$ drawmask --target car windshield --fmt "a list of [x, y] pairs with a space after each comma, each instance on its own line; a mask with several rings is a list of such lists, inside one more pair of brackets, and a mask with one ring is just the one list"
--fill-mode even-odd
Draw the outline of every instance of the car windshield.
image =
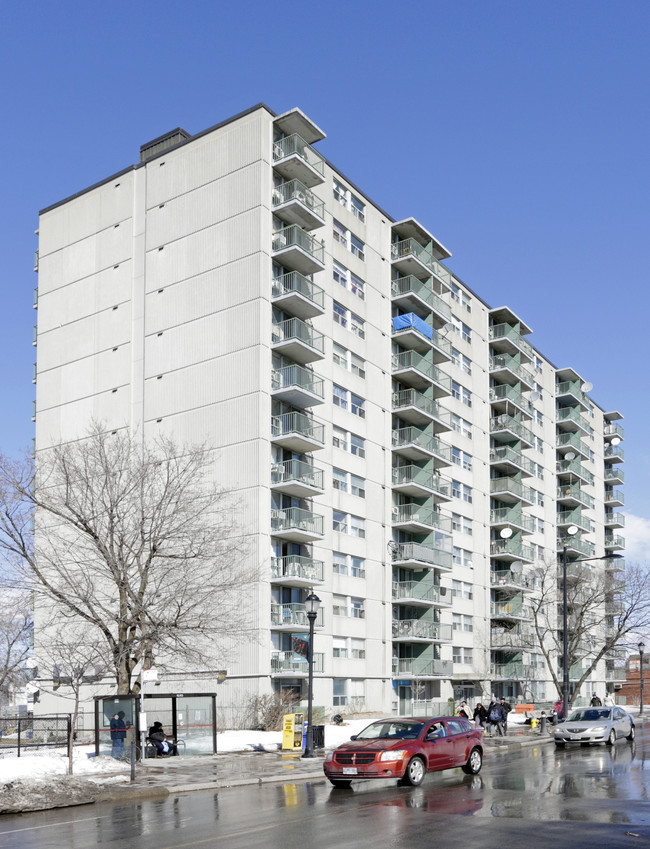
[[413, 740], [418, 738], [424, 726], [423, 722], [397, 721], [386, 720], [374, 722], [358, 734], [356, 739], [362, 740], [383, 739], [411, 739]]
[[574, 711], [569, 718], [569, 721], [590, 722], [601, 720], [607, 720], [611, 719], [611, 711], [607, 709], [588, 708], [590, 709], [582, 709]]

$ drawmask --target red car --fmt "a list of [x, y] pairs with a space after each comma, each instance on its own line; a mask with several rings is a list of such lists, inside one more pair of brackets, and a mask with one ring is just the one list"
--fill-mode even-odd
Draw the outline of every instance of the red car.
[[481, 732], [465, 719], [460, 717], [412, 718], [391, 717], [373, 722], [357, 735], [352, 736], [350, 742], [341, 745], [326, 756], [324, 763], [325, 775], [335, 787], [349, 787], [353, 780], [397, 778], [403, 783], [415, 786], [421, 784], [427, 771], [432, 771], [460, 767], [468, 774], [477, 774], [481, 769], [484, 749]]

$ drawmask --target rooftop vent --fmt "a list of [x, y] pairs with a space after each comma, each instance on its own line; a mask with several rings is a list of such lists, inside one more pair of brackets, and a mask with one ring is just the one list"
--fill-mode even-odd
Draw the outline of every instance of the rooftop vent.
[[179, 127], [145, 144], [140, 147], [140, 163], [144, 162], [165, 151], [191, 138], [191, 135]]

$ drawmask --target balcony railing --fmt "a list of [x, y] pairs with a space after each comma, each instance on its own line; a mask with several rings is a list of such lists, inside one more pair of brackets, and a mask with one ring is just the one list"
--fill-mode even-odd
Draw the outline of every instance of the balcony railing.
[[278, 510], [272, 510], [271, 523], [272, 533], [278, 533], [292, 529], [296, 529], [310, 535], [318, 536], [322, 536], [324, 531], [324, 517], [307, 510], [295, 507]]
[[491, 433], [496, 433], [506, 431], [511, 431], [523, 441], [532, 445], [535, 440], [531, 431], [511, 416], [507, 414], [502, 415], [494, 416], [490, 419], [490, 429]]
[[491, 556], [498, 557], [509, 556], [513, 556], [523, 560], [534, 561], [534, 555], [531, 547], [523, 544], [519, 540], [505, 539], [500, 539], [498, 540], [491, 540], [490, 551]]
[[[279, 604], [273, 603], [271, 606], [271, 627], [291, 626], [308, 627], [308, 619], [305, 603], [293, 603]], [[317, 626], [322, 627], [323, 623], [323, 608], [319, 609], [316, 621]]]
[[595, 550], [592, 543], [578, 539], [574, 536], [567, 535], [558, 533], [557, 542], [557, 546], [558, 550], [562, 550], [566, 544], [567, 549], [584, 555], [588, 557], [592, 556]]
[[316, 421], [310, 417], [297, 411], [279, 414], [272, 417], [272, 437], [278, 437], [287, 436], [295, 433], [322, 445], [324, 444], [324, 424]]
[[273, 371], [272, 376], [272, 390], [276, 391], [295, 386], [322, 399], [324, 398], [324, 383], [323, 379], [316, 376], [309, 370], [297, 365], [291, 365]]
[[451, 625], [415, 619], [407, 619], [403, 620], [393, 620], [392, 625], [392, 633], [394, 638], [398, 637], [407, 638], [422, 639], [434, 641], [450, 641], [452, 637], [452, 629]]
[[306, 206], [318, 217], [324, 219], [324, 202], [315, 195], [300, 180], [294, 179], [273, 187], [273, 206], [279, 206], [290, 201], [296, 200]]
[[524, 470], [530, 475], [534, 474], [533, 464], [532, 461], [525, 457], [519, 452], [508, 446], [498, 446], [490, 449], [489, 458], [491, 463], [505, 462], [509, 462]]
[[392, 431], [392, 447], [397, 448], [405, 446], [413, 445], [431, 454], [434, 454], [445, 459], [449, 463], [451, 463], [451, 447], [447, 444], [415, 427], [404, 427]]
[[494, 618], [505, 618], [532, 619], [532, 613], [531, 609], [528, 605], [524, 605], [520, 598], [506, 602], [491, 602], [491, 616]]
[[443, 515], [429, 508], [424, 507], [421, 505], [411, 503], [398, 506], [393, 509], [393, 523], [398, 524], [408, 523], [417, 524], [421, 524], [441, 531], [447, 533], [451, 533], [451, 517]]
[[562, 433], [557, 435], [557, 441], [556, 443], [558, 448], [573, 448], [580, 452], [584, 457], [589, 457], [589, 450], [585, 444], [579, 437], [577, 434], [571, 433]]
[[497, 341], [503, 339], [507, 339], [531, 360], [534, 353], [531, 345], [524, 340], [517, 328], [505, 323], [498, 324], [490, 326], [489, 331], [489, 341]]
[[492, 495], [497, 495], [500, 493], [511, 493], [516, 496], [520, 497], [524, 500], [531, 502], [533, 501], [533, 490], [529, 487], [522, 484], [513, 478], [494, 478], [490, 480], [490, 491]]
[[571, 498], [579, 501], [589, 509], [593, 509], [596, 500], [582, 490], [579, 483], [572, 484], [562, 485], [557, 487], [557, 496], [558, 500]]
[[426, 281], [422, 281], [413, 275], [409, 275], [392, 281], [391, 287], [392, 297], [397, 298], [412, 294], [423, 301], [440, 315], [448, 320], [451, 319], [451, 307], [435, 293], [431, 287], [430, 280]]
[[296, 294], [303, 297], [312, 303], [322, 311], [324, 308], [324, 290], [315, 284], [305, 276], [296, 271], [292, 271], [273, 279], [272, 284], [272, 297], [280, 297], [291, 294]]
[[397, 601], [404, 599], [414, 599], [433, 604], [440, 603], [444, 603], [451, 604], [451, 593], [445, 588], [423, 581], [393, 581], [392, 586], [392, 600]]
[[623, 483], [625, 479], [625, 473], [621, 470], [607, 469], [605, 470], [604, 479], [606, 481], [614, 481], [618, 482]]
[[272, 559], [271, 564], [271, 577], [274, 579], [299, 579], [307, 581], [322, 582], [324, 578], [324, 562], [303, 556], [295, 555], [289, 555]]
[[584, 431], [590, 431], [590, 426], [577, 408], [573, 407], [568, 407], [564, 408], [558, 408], [556, 414], [558, 422], [564, 422], [571, 421], [577, 423]]
[[604, 500], [606, 504], [610, 502], [616, 502], [622, 505], [624, 504], [624, 495], [622, 490], [613, 490], [605, 493]]
[[523, 410], [532, 416], [534, 413], [534, 408], [531, 402], [525, 398], [519, 389], [508, 384], [503, 384], [489, 388], [489, 400], [492, 402], [505, 401], [509, 401]]
[[272, 464], [271, 483], [274, 485], [294, 481], [316, 489], [323, 489], [323, 471], [303, 461], [295, 459]]
[[447, 288], [451, 288], [452, 280], [452, 275], [444, 266], [433, 257], [431, 246], [424, 246], [412, 238], [407, 238], [393, 243], [391, 246], [391, 257], [393, 261], [412, 256], [433, 272], [438, 279], [443, 282]]
[[520, 663], [511, 663], [507, 664], [492, 664], [490, 668], [490, 675], [494, 678], [506, 679], [518, 681], [525, 680], [533, 680], [539, 677], [543, 674], [543, 669], [533, 666]]
[[605, 424], [604, 433], [605, 436], [619, 436], [622, 440], [624, 437], [624, 429], [621, 425], [615, 424], [610, 424], [606, 425]]
[[591, 521], [586, 517], [582, 516], [580, 510], [571, 510], [567, 511], [557, 511], [557, 525], [573, 525], [582, 530], [589, 532], [591, 531]]
[[502, 524], [511, 525], [518, 528], [522, 528], [532, 533], [536, 530], [532, 517], [524, 515], [520, 509], [510, 508], [505, 507], [490, 510], [490, 524]]
[[402, 409], [410, 407], [414, 407], [432, 418], [434, 418], [446, 423], [450, 428], [451, 424], [451, 415], [449, 411], [441, 408], [436, 401], [428, 397], [418, 390], [412, 389], [407, 389], [392, 393], [392, 406], [393, 412], [398, 412]]
[[273, 234], [272, 249], [275, 252], [281, 251], [289, 247], [298, 247], [313, 258], [317, 263], [324, 264], [324, 247], [321, 242], [316, 239], [297, 225], [294, 224], [280, 229]]
[[[444, 478], [432, 471], [427, 470], [415, 465], [394, 467], [392, 471], [392, 484], [394, 487], [405, 486], [410, 484], [431, 490], [444, 497], [451, 498], [451, 488], [450, 481]], [[419, 512], [416, 505], [406, 505], [410, 508], [413, 507], [413, 513]]]
[[320, 155], [298, 134], [293, 134], [273, 142], [273, 159], [274, 163], [279, 162], [293, 155], [297, 155], [303, 159], [308, 165], [322, 177], [324, 176], [324, 161]]
[[505, 354], [500, 354], [490, 357], [489, 366], [489, 371], [499, 371], [503, 369], [507, 369], [516, 375], [525, 383], [530, 386], [534, 383], [534, 378], [529, 369], [517, 361], [515, 357]]
[[[277, 651], [271, 653], [271, 673], [290, 672], [307, 675], [308, 673], [308, 659], [296, 654], [292, 651], [287, 651], [283, 652]], [[324, 668], [324, 653], [313, 652], [313, 673], [322, 673]]]
[[426, 566], [436, 566], [446, 569], [451, 569], [452, 565], [452, 556], [451, 551], [447, 551], [441, 548], [436, 548], [423, 545], [419, 543], [401, 543], [395, 545], [391, 553], [393, 561], [398, 562], [412, 562]]
[[492, 648], [531, 648], [536, 645], [535, 638], [531, 632], [518, 629], [509, 630], [503, 629], [492, 629], [490, 640]]
[[624, 460], [624, 450], [619, 446], [615, 446], [611, 445], [606, 448], [604, 452], [604, 456], [605, 460], [610, 460], [614, 458], [620, 460]]
[[529, 584], [529, 580], [520, 572], [516, 573], [509, 570], [496, 570], [490, 572], [490, 580], [491, 586], [495, 588], [504, 587], [508, 587], [514, 585], [526, 589], [530, 589]]
[[393, 355], [393, 372], [402, 371], [408, 369], [413, 369], [424, 375], [432, 381], [446, 389], [447, 393], [451, 393], [451, 378], [447, 375], [443, 373], [431, 362], [423, 356], [413, 351], [406, 351], [401, 353]]
[[275, 344], [292, 340], [301, 342], [322, 354], [324, 353], [324, 338], [323, 334], [315, 332], [312, 327], [301, 320], [297, 318], [291, 318], [273, 325], [272, 332], [272, 342]]
[[394, 677], [448, 677], [452, 675], [453, 671], [453, 664], [451, 661], [435, 659], [425, 660], [418, 658], [392, 658], [392, 673]]

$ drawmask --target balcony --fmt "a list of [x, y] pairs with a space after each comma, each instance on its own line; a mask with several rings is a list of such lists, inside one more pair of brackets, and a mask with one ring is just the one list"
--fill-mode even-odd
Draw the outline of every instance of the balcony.
[[531, 620], [533, 617], [531, 608], [521, 602], [521, 600], [514, 599], [506, 602], [491, 602], [491, 618], [505, 621], [509, 620], [516, 621], [524, 621]]
[[295, 362], [303, 365], [324, 358], [324, 339], [323, 334], [315, 332], [311, 326], [296, 317], [272, 325], [272, 349]]
[[306, 186], [311, 188], [324, 182], [324, 159], [299, 135], [295, 133], [273, 142], [273, 168], [287, 180], [298, 180]]
[[573, 433], [561, 433], [556, 435], [556, 446], [558, 451], [571, 452], [580, 454], [585, 459], [589, 459], [589, 450], [585, 443], [581, 440], [577, 434]]
[[562, 407], [557, 409], [556, 414], [556, 422], [559, 429], [573, 431], [578, 429], [587, 434], [592, 430], [586, 419], [583, 417], [578, 409], [574, 407]]
[[514, 503], [518, 501], [524, 502], [530, 505], [533, 503], [533, 493], [530, 487], [525, 486], [515, 479], [510, 477], [501, 477], [490, 479], [490, 493], [501, 501], [508, 503]]
[[443, 515], [429, 508], [414, 504], [404, 504], [392, 508], [392, 526], [409, 533], [426, 533], [434, 528], [444, 533], [451, 534], [451, 517]]
[[273, 187], [272, 200], [273, 213], [288, 224], [295, 224], [308, 230], [313, 230], [324, 225], [324, 202], [317, 197], [299, 180], [295, 179]]
[[271, 394], [273, 398], [283, 401], [295, 407], [302, 408], [313, 406], [324, 403], [324, 379], [315, 376], [313, 372], [298, 365], [292, 365], [273, 370], [272, 377]]
[[586, 532], [590, 532], [593, 530], [591, 521], [586, 517], [582, 516], [580, 508], [573, 510], [558, 511], [556, 521], [558, 529], [559, 528], [574, 526]]
[[[273, 630], [286, 631], [309, 631], [309, 627], [307, 613], [305, 604], [301, 603], [293, 603], [279, 604], [273, 603], [271, 606], [271, 627]], [[323, 609], [319, 608], [315, 624], [318, 628], [323, 626]]]
[[489, 458], [491, 467], [503, 474], [516, 474], [520, 472], [525, 475], [530, 476], [534, 475], [533, 465], [531, 461], [525, 457], [518, 451], [508, 446], [501, 446], [490, 449]]
[[529, 419], [534, 415], [534, 408], [530, 401], [522, 395], [521, 391], [516, 387], [506, 384], [499, 385], [489, 388], [489, 400], [493, 410], [504, 413], [511, 412], [513, 407]]
[[272, 303], [285, 311], [302, 319], [312, 318], [324, 314], [324, 290], [300, 273], [293, 271], [272, 279]]
[[520, 663], [508, 663], [504, 664], [491, 664], [490, 671], [490, 677], [493, 679], [518, 681], [527, 680], [534, 680], [543, 677], [543, 669], [533, 666]]
[[323, 476], [323, 471], [305, 462], [295, 459], [272, 464], [271, 471], [271, 489], [297, 498], [308, 498], [324, 493]]
[[271, 509], [271, 532], [273, 536], [295, 542], [307, 542], [321, 540], [324, 536], [324, 520], [323, 516], [301, 508], [293, 507], [285, 509]]
[[508, 527], [522, 531], [526, 533], [534, 533], [535, 529], [532, 517], [523, 515], [521, 508], [499, 508], [490, 510], [490, 524], [493, 528], [498, 529]]
[[558, 381], [556, 384], [556, 402], [562, 406], [574, 406], [578, 405], [584, 410], [588, 409], [586, 397], [581, 388], [581, 381], [577, 380], [571, 381]]
[[624, 493], [620, 490], [609, 490], [605, 492], [604, 499], [606, 507], [624, 507]]
[[489, 368], [490, 375], [495, 378], [501, 383], [513, 385], [521, 383], [530, 390], [534, 384], [534, 377], [530, 371], [525, 365], [521, 364], [517, 358], [506, 354], [498, 354], [490, 357]]
[[[277, 651], [271, 653], [271, 673], [272, 677], [280, 677], [287, 676], [293, 678], [304, 678], [308, 677], [309, 667], [308, 660], [292, 651], [281, 652]], [[313, 652], [313, 673], [322, 673], [324, 669], [324, 653]]]
[[624, 440], [624, 428], [620, 425], [610, 423], [605, 425], [604, 430], [604, 434], [605, 438], [610, 438], [617, 437]]
[[451, 592], [445, 588], [433, 584], [429, 581], [392, 581], [392, 602], [407, 604], [411, 606], [417, 606], [446, 608], [452, 605]]
[[272, 416], [271, 431], [271, 439], [272, 443], [298, 453], [303, 453], [319, 449], [324, 447], [324, 424], [309, 416], [297, 411], [293, 411]]
[[619, 466], [610, 467], [605, 467], [604, 479], [606, 484], [614, 485], [617, 484], [622, 485], [625, 480], [625, 473], [621, 470]]
[[624, 461], [624, 450], [619, 446], [608, 445], [604, 452], [604, 458], [606, 463], [618, 463]]
[[392, 639], [396, 642], [402, 641], [407, 642], [451, 642], [452, 636], [452, 625], [439, 623], [418, 619], [406, 619], [404, 620], [393, 620], [392, 625]]
[[492, 588], [497, 589], [501, 592], [509, 592], [514, 593], [529, 592], [533, 590], [528, 578], [524, 576], [522, 572], [513, 572], [509, 570], [495, 570], [490, 572], [490, 583]]
[[505, 353], [515, 356], [519, 354], [523, 356], [529, 361], [533, 360], [534, 353], [532, 347], [522, 336], [518, 329], [506, 323], [503, 323], [490, 326], [489, 331], [489, 340], [493, 351], [500, 353]]
[[393, 565], [403, 568], [422, 569], [437, 569], [448, 571], [452, 569], [452, 556], [451, 551], [447, 551], [440, 548], [435, 548], [418, 543], [392, 543], [391, 556]]
[[452, 274], [434, 258], [431, 247], [422, 245], [413, 238], [408, 238], [394, 242], [391, 246], [391, 259], [393, 268], [403, 275], [407, 276], [411, 275], [422, 280], [432, 277], [432, 283], [435, 291], [439, 294], [447, 291], [451, 288]]
[[611, 534], [606, 531], [605, 534], [605, 547], [610, 551], [623, 550], [625, 547], [625, 538], [621, 536], [617, 535]]
[[427, 498], [433, 496], [435, 501], [446, 501], [451, 499], [451, 484], [449, 480], [434, 472], [415, 465], [406, 465], [392, 468], [392, 484], [393, 490], [407, 496], [417, 498]]
[[308, 275], [324, 270], [324, 246], [307, 232], [296, 225], [290, 225], [279, 230], [273, 234], [272, 247], [274, 260], [287, 268], [298, 272], [303, 275]]
[[451, 465], [451, 446], [415, 427], [403, 427], [392, 431], [392, 448], [395, 453], [412, 460], [432, 460], [435, 467]]
[[439, 320], [443, 323], [451, 320], [451, 307], [433, 291], [430, 280], [423, 281], [413, 275], [409, 275], [392, 281], [391, 292], [393, 304], [397, 306], [405, 312], [413, 312], [423, 317], [427, 316], [433, 311]]
[[517, 440], [521, 442], [524, 447], [531, 447], [534, 443], [534, 438], [532, 432], [512, 416], [505, 414], [495, 416], [492, 416], [490, 420], [490, 433], [495, 440]]
[[519, 561], [532, 563], [534, 559], [533, 551], [531, 547], [523, 544], [518, 539], [492, 539], [490, 545], [490, 556], [505, 561]]
[[450, 412], [441, 408], [434, 399], [414, 389], [407, 389], [394, 392], [392, 396], [392, 412], [398, 414], [400, 418], [414, 424], [425, 425], [431, 422], [435, 422], [437, 431], [451, 430], [451, 416]]
[[585, 493], [581, 488], [579, 483], [561, 485], [557, 487], [557, 498], [558, 504], [576, 506], [580, 505], [588, 508], [593, 509], [595, 505], [595, 499], [591, 496]]
[[432, 388], [434, 398], [451, 395], [451, 380], [449, 376], [441, 372], [433, 363], [429, 357], [425, 357], [413, 351], [406, 351], [392, 356], [392, 374], [404, 383], [417, 389]]
[[285, 586], [300, 587], [308, 588], [314, 585], [323, 583], [324, 577], [324, 562], [304, 556], [290, 555], [271, 559], [271, 583], [279, 583]]
[[435, 659], [426, 660], [419, 658], [394, 658], [392, 660], [392, 676], [395, 678], [405, 679], [414, 678], [420, 679], [433, 678], [449, 678], [453, 673], [453, 664], [451, 661]]
[[557, 549], [559, 553], [566, 546], [568, 554], [578, 556], [591, 557], [594, 553], [594, 549], [592, 544], [567, 534], [558, 533], [557, 540]]
[[[416, 314], [414, 312], [393, 316], [391, 328], [392, 338], [404, 348], [423, 354], [430, 351], [434, 332], [432, 326]], [[450, 354], [450, 346], [448, 342]]]
[[606, 527], [611, 528], [621, 528], [625, 527], [625, 515], [619, 512], [609, 511], [611, 510], [606, 510], [604, 523]]
[[533, 633], [527, 630], [516, 629], [510, 630], [499, 628], [495, 628], [491, 630], [490, 643], [492, 649], [529, 649], [536, 646], [536, 641]]
[[586, 469], [582, 464], [580, 457], [569, 461], [565, 459], [556, 461], [556, 475], [561, 476], [568, 475], [570, 479], [576, 477], [589, 484], [593, 484], [594, 478], [593, 474]]

